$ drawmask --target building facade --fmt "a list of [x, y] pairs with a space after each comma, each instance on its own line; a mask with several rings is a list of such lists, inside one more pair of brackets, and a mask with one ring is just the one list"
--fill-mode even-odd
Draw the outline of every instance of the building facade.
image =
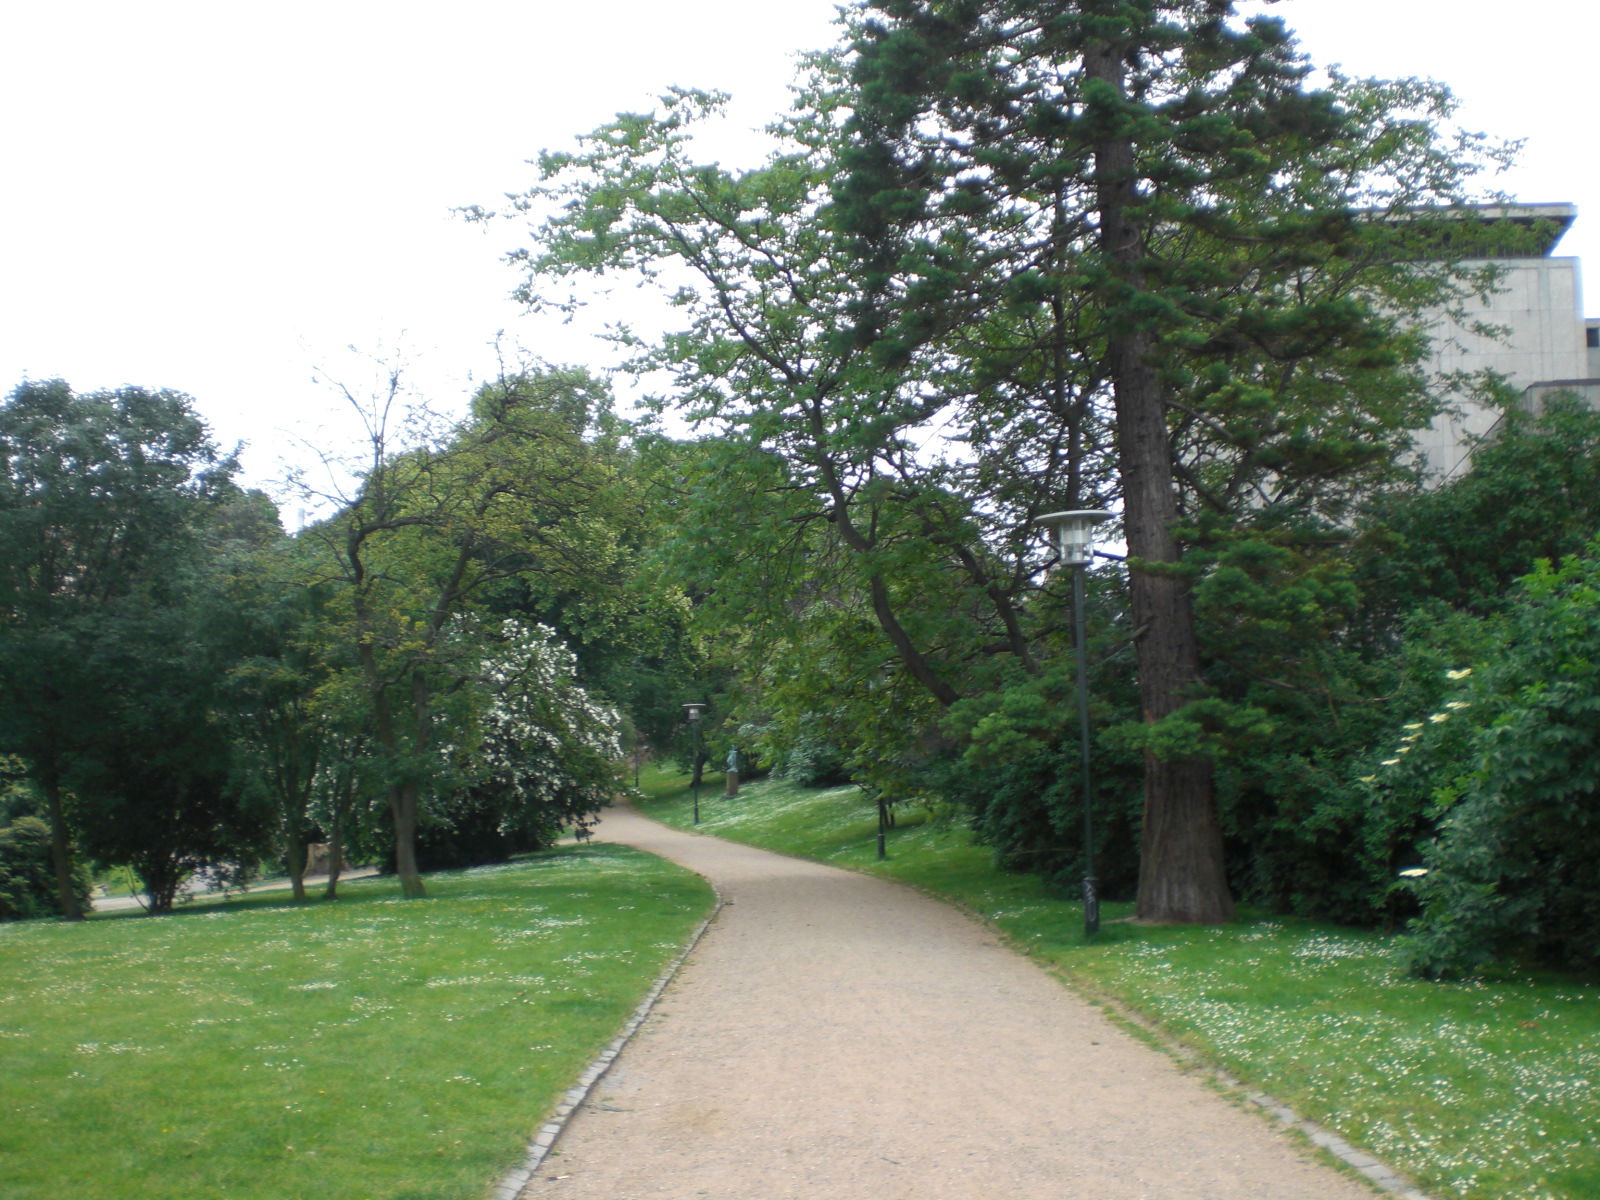
[[[1497, 280], [1493, 294], [1466, 315], [1465, 323], [1441, 316], [1427, 329], [1434, 341], [1433, 369], [1438, 372], [1496, 372], [1521, 394], [1523, 407], [1537, 413], [1548, 395], [1558, 391], [1575, 391], [1600, 408], [1600, 318], [1584, 318], [1579, 259], [1554, 255], [1555, 248], [1578, 214], [1571, 204], [1529, 204], [1479, 209], [1482, 219], [1514, 222], [1533, 233], [1532, 246], [1520, 254], [1472, 264], [1493, 266]], [[1497, 408], [1457, 395], [1453, 411], [1443, 414], [1417, 436], [1418, 449], [1430, 477], [1439, 483], [1469, 468], [1474, 449], [1494, 431], [1502, 416]], [[1495, 334], [1468, 327], [1480, 323], [1495, 328]]]

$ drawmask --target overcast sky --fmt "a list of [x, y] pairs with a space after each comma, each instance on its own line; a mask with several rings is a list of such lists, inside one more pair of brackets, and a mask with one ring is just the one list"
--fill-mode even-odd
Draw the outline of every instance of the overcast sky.
[[[733, 130], [754, 130], [787, 103], [795, 52], [832, 43], [833, 0], [522, 0], [453, 5], [395, 0], [283, 0], [271, 5], [218, 4], [215, 0], [0, 0], [0, 392], [24, 378], [64, 377], [81, 391], [130, 383], [188, 391], [226, 444], [244, 440], [247, 477], [258, 484], [276, 476], [280, 457], [307, 459], [301, 439], [334, 449], [354, 433], [328, 389], [311, 381], [316, 368], [355, 377], [346, 346], [407, 359], [415, 382], [448, 406], [495, 368], [495, 334], [556, 362], [601, 362], [600, 351], [568, 327], [523, 317], [507, 297], [517, 279], [499, 257], [517, 241], [512, 225], [467, 226], [451, 208], [495, 202], [533, 181], [526, 160], [677, 84], [733, 92]], [[1457, 91], [1466, 126], [1528, 141], [1521, 166], [1502, 186], [1526, 201], [1577, 203], [1581, 217], [1559, 252], [1583, 257], [1600, 281], [1600, 173], [1595, 154], [1596, 107], [1589, 63], [1600, 40], [1595, 0], [1530, 0], [1510, 10], [1421, 0], [1287, 0], [1275, 6], [1317, 63], [1340, 62], [1352, 74], [1433, 76]], [[725, 164], [759, 161], [760, 138], [729, 135], [715, 150]], [[1600, 282], [1593, 282], [1586, 311], [1600, 315]]]

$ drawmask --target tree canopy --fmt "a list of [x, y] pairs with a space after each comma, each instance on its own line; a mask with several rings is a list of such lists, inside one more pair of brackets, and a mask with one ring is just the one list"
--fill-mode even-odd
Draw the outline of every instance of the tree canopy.
[[[132, 388], [83, 394], [58, 380], [21, 384], [0, 409], [0, 617], [6, 625], [0, 643], [0, 745], [26, 759], [46, 802], [60, 909], [67, 917], [82, 915], [74, 880], [67, 797], [90, 744], [107, 731], [150, 715], [145, 706], [187, 682], [168, 676], [149, 697], [107, 686], [127, 680], [117, 667], [166, 662], [166, 655], [138, 655], [141, 639], [180, 596], [212, 510], [231, 493], [232, 462], [219, 453], [185, 395]], [[125, 656], [116, 667], [105, 662], [112, 654]], [[120, 782], [102, 779], [102, 787], [119, 787]]]
[[767, 728], [873, 701], [885, 668], [908, 681], [893, 722], [872, 724], [862, 768], [950, 748], [946, 711], [1045, 671], [1059, 651], [1038, 514], [1066, 508], [1116, 508], [1127, 548], [1125, 633], [1138, 663], [1140, 732], [1121, 735], [1145, 761], [1140, 915], [1159, 920], [1217, 920], [1232, 908], [1211, 781], [1226, 739], [1206, 731], [1251, 725], [1255, 712], [1217, 690], [1195, 620], [1193, 588], [1214, 554], [1243, 528], [1262, 528], [1293, 554], [1313, 553], [1362, 498], [1407, 483], [1406, 446], [1444, 397], [1422, 368], [1427, 345], [1411, 319], [1485, 285], [1439, 252], [1439, 224], [1426, 214], [1460, 202], [1493, 156], [1436, 135], [1452, 101], [1432, 85], [1333, 79], [1321, 88], [1281, 21], [1237, 20], [1230, 3], [1044, 4], [884, 0], [846, 15], [847, 54], [813, 56], [794, 112], [773, 127], [783, 146], [763, 166], [741, 172], [693, 161], [690, 132], [720, 98], [678, 90], [654, 116], [625, 115], [581, 139], [579, 151], [540, 157], [541, 180], [516, 206], [547, 216], [515, 259], [528, 270], [521, 294], [535, 308], [568, 304], [559, 281], [635, 271], [663, 286], [684, 315], [680, 329], [640, 352], [637, 367], [671, 372], [675, 408], [711, 433], [686, 520], [702, 527], [708, 614], [763, 617], [762, 638], [795, 648], [795, 670], [751, 705], [790, 714]]

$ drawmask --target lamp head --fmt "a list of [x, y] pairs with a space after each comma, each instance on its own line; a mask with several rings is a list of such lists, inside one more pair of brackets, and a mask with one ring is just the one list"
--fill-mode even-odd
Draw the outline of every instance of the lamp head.
[[695, 703], [687, 703], [682, 706], [686, 711], [687, 719], [692, 722], [700, 721], [704, 708], [707, 707], [704, 703]]
[[1040, 515], [1035, 521], [1054, 531], [1062, 564], [1077, 566], [1084, 565], [1091, 561], [1093, 553], [1093, 527], [1101, 522], [1111, 518], [1114, 514], [1104, 510], [1070, 510]]

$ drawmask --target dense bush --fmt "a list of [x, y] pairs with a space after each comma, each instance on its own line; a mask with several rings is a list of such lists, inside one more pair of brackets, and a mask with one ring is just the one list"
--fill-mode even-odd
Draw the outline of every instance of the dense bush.
[[1447, 671], [1488, 657], [1491, 621], [1541, 556], [1554, 559], [1580, 550], [1600, 527], [1600, 414], [1558, 398], [1541, 417], [1509, 411], [1495, 439], [1477, 451], [1472, 471], [1440, 488], [1375, 496], [1355, 527], [1329, 527], [1263, 510], [1249, 526], [1194, 530], [1189, 561], [1212, 695], [1235, 709], [1258, 711], [1271, 734], [1216, 745], [1217, 797], [1226, 831], [1232, 884], [1240, 898], [1279, 910], [1354, 923], [1391, 923], [1415, 913], [1416, 899], [1397, 885], [1396, 872], [1417, 864], [1439, 821], [1434, 790], [1458, 771], [1459, 758], [1412, 755], [1419, 722], [1439, 741], [1445, 726], [1428, 722], [1452, 696]]
[[447, 752], [454, 769], [418, 826], [416, 850], [419, 867], [429, 870], [501, 861], [516, 853], [540, 849], [552, 843], [564, 830], [592, 821], [616, 793], [620, 780], [620, 714], [591, 696], [578, 681], [578, 658], [551, 626], [507, 620], [501, 623], [499, 644], [483, 659], [476, 682], [482, 698], [471, 736]]
[[811, 731], [805, 731], [784, 751], [778, 771], [780, 777], [806, 787], [830, 787], [850, 782], [851, 776], [844, 751], [832, 741]]
[[[955, 705], [945, 724], [964, 749], [948, 754], [929, 767], [931, 789], [963, 809], [978, 840], [994, 849], [997, 864], [1006, 869], [1033, 873], [1072, 889], [1085, 873], [1080, 749], [1074, 666], [1069, 661], [1055, 669], [1016, 682], [994, 694]], [[1130, 698], [1115, 679], [1097, 677], [1092, 684], [1092, 769], [1095, 870], [1103, 897], [1130, 898], [1137, 888], [1140, 811], [1140, 762], [1137, 754], [1105, 737], [1105, 729], [1131, 716]]]
[[[45, 822], [33, 816], [21, 816], [11, 823], [0, 827], [0, 920], [22, 919], [61, 914], [51, 853], [50, 831]], [[90, 883], [86, 872], [79, 868], [74, 876], [81, 907], [86, 911], [89, 906]]]
[[[1510, 413], [1498, 439], [1480, 451], [1473, 472], [1440, 488], [1375, 499], [1360, 524], [1343, 528], [1264, 510], [1247, 526], [1191, 529], [1187, 564], [1206, 662], [1206, 693], [1154, 729], [1143, 725], [1126, 681], [1117, 676], [1112, 593], [1100, 597], [1098, 644], [1089, 651], [1095, 728], [1097, 860], [1108, 895], [1137, 869], [1140, 753], [1202, 753], [1212, 759], [1232, 885], [1239, 899], [1280, 911], [1357, 924], [1398, 925], [1427, 904], [1425, 969], [1454, 970], [1519, 947], [1558, 961], [1581, 963], [1592, 953], [1570, 929], [1597, 887], [1576, 861], [1541, 848], [1562, 823], [1584, 820], [1588, 737], [1576, 729], [1584, 694], [1570, 664], [1539, 684], [1550, 663], [1528, 661], [1534, 647], [1575, 652], [1582, 639], [1533, 601], [1541, 588], [1582, 609], [1576, 580], [1512, 588], [1543, 553], [1576, 551], [1600, 524], [1600, 414], [1557, 402], [1541, 419]], [[958, 703], [945, 724], [960, 749], [936, 763], [928, 788], [965, 808], [978, 835], [1007, 867], [1068, 879], [1081, 873], [1081, 819], [1070, 651], [1048, 672]], [[1483, 661], [1514, 663], [1523, 676], [1497, 684], [1507, 696], [1527, 688], [1525, 712], [1495, 737], [1520, 740], [1521, 774], [1496, 773], [1548, 791], [1552, 809], [1537, 817], [1477, 775], [1468, 788], [1463, 763], [1488, 763], [1491, 745], [1468, 744], [1452, 670]], [[1419, 866], [1440, 825], [1429, 886], [1414, 893], [1398, 873]], [[1560, 733], [1549, 733], [1552, 705], [1566, 709]], [[1482, 856], [1492, 852], [1508, 873], [1490, 876]], [[1516, 624], [1501, 626], [1507, 605], [1518, 607]], [[1559, 836], [1578, 845], [1576, 825]]]
[[1358, 558], [1366, 614], [1371, 619], [1391, 626], [1422, 607], [1484, 613], [1500, 611], [1516, 580], [1530, 572], [1539, 559], [1555, 562], [1583, 550], [1600, 526], [1600, 414], [1570, 395], [1556, 395], [1538, 417], [1509, 408], [1494, 438], [1475, 451], [1471, 471], [1432, 491], [1374, 501], [1366, 526], [1368, 544]]
[[[979, 842], [993, 848], [997, 865], [1003, 869], [1036, 874], [1067, 891], [1075, 891], [1085, 872], [1078, 744], [1075, 735], [1067, 745], [1049, 745], [1009, 761], [988, 763], [964, 757], [952, 757], [938, 768], [939, 794], [962, 807]], [[1094, 816], [1095, 872], [1102, 898], [1130, 899], [1137, 889], [1140, 803], [1136, 776], [1131, 778], [1126, 761], [1095, 760]]]
[[1482, 665], [1475, 667], [1460, 696], [1424, 718], [1384, 764], [1398, 776], [1391, 785], [1379, 774], [1376, 787], [1427, 787], [1439, 831], [1422, 856], [1426, 872], [1415, 885], [1423, 907], [1408, 946], [1412, 963], [1423, 975], [1465, 975], [1492, 961], [1532, 956], [1561, 966], [1593, 969], [1600, 962], [1600, 734], [1600, 543], [1598, 539], [1585, 555], [1570, 557], [1559, 569], [1545, 564], [1525, 580]]

